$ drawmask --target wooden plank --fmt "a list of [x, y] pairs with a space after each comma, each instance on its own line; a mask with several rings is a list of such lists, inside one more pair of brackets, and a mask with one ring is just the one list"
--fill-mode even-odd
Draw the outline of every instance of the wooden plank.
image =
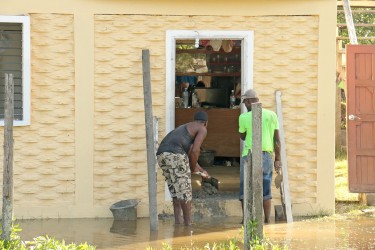
[[353, 20], [350, 5], [349, 0], [343, 0], [343, 2], [345, 14], [346, 24], [347, 22], [348, 27], [347, 27], [350, 40], [351, 45], [352, 44], [356, 44], [358, 43]]
[[256, 228], [257, 235], [262, 241], [263, 237], [263, 227], [264, 223], [263, 218], [263, 172], [262, 149], [262, 104], [258, 102], [252, 104], [252, 137], [253, 135], [252, 144], [252, 163], [253, 179], [252, 181], [254, 201], [253, 208], [254, 209], [253, 213], [257, 222], [258, 222]]
[[[375, 38], [375, 37], [357, 37], [357, 40], [374, 40]], [[350, 40], [350, 38], [348, 37], [347, 37], [340, 36], [335, 38], [338, 40]]]
[[[367, 10], [352, 10], [352, 13], [375, 13], [375, 10], [371, 10], [365, 9]], [[342, 10], [337, 10], [337, 13], [343, 13], [346, 11]], [[352, 5], [353, 7], [353, 4]]]
[[[354, 24], [354, 27], [375, 27], [375, 24], [361, 23], [358, 23]], [[338, 23], [337, 26], [340, 27], [346, 27], [349, 25], [346, 23]]]
[[[247, 159], [244, 163], [244, 228], [245, 250], [251, 249], [250, 242], [256, 235], [259, 239], [263, 239], [263, 184], [262, 149], [262, 103], [254, 103], [252, 106], [252, 135], [253, 139], [252, 150], [248, 154]], [[257, 222], [255, 230], [254, 229], [253, 222]]]
[[14, 106], [14, 87], [13, 74], [5, 74], [5, 106], [4, 129], [4, 145], [3, 186], [3, 198], [2, 221], [2, 239], [10, 241], [12, 229], [13, 209], [13, 128]]
[[283, 178], [282, 184], [283, 192], [286, 212], [286, 216], [287, 220], [288, 223], [293, 222], [293, 219], [291, 207], [291, 201], [289, 189], [288, 176], [288, 172], [286, 156], [286, 148], [284, 132], [283, 125], [282, 104], [281, 101], [281, 91], [276, 91], [275, 94], [276, 96], [277, 112], [279, 123], [279, 131], [281, 151], [282, 174]]
[[243, 209], [244, 241], [245, 242], [244, 247], [245, 250], [250, 250], [250, 243], [252, 236], [252, 229], [249, 224], [253, 220], [252, 215], [253, 214], [252, 209], [254, 202], [254, 197], [252, 194], [254, 193], [252, 184], [251, 184], [253, 181], [252, 160], [251, 161], [252, 155], [250, 151], [249, 151], [247, 156], [247, 160], [242, 164], [244, 164], [243, 168], [244, 174], [244, 184]]
[[[351, 2], [351, 6], [354, 7], [375, 7], [375, 2], [373, 1], [362, 1], [352, 0]], [[344, 6], [344, 2], [346, 1], [338, 1], [337, 4], [337, 6]]]
[[156, 160], [154, 138], [154, 126], [152, 110], [152, 103], [151, 86], [149, 50], [142, 50], [143, 81], [144, 93], [145, 122], [146, 128], [146, 142], [147, 152], [148, 174], [148, 185], [149, 201], [149, 205], [150, 227], [151, 231], [157, 231], [158, 229], [157, 199], [157, 186], [156, 182], [157, 178], [155, 167], [157, 163]]

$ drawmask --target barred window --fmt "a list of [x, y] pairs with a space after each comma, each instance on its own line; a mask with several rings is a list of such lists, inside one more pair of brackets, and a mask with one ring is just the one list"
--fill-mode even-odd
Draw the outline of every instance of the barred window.
[[29, 17], [25, 16], [0, 16], [0, 125], [4, 124], [5, 76], [6, 73], [13, 74], [14, 86], [14, 126], [30, 125], [30, 24]]

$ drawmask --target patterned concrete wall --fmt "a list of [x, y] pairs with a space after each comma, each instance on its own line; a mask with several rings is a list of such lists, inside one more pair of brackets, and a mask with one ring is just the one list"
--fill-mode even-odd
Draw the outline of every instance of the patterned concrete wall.
[[[261, 17], [239, 16], [189, 16], [109, 15], [94, 15], [95, 33], [94, 64], [94, 155], [93, 166], [93, 194], [93, 206], [103, 207], [107, 211], [109, 205], [118, 200], [136, 198], [142, 200], [138, 212], [141, 217], [148, 214], [146, 143], [145, 136], [142, 69], [142, 49], [150, 49], [153, 108], [154, 115], [159, 117], [159, 138], [165, 134], [165, 40], [166, 30], [194, 29], [215, 30], [253, 30], [255, 35], [254, 62], [254, 84], [265, 108], [276, 110], [274, 90], [282, 90], [284, 125], [287, 147], [290, 186], [293, 204], [315, 204], [317, 200], [317, 178], [316, 174], [317, 156], [317, 106], [318, 16], [273, 16]], [[14, 167], [15, 171], [15, 206], [45, 207], [52, 206], [71, 207], [75, 205], [76, 182], [75, 113], [76, 98], [85, 98], [85, 96], [75, 97], [74, 24], [74, 15], [52, 14], [31, 14], [31, 59], [32, 63], [31, 126], [15, 127], [14, 137], [15, 143]], [[158, 188], [158, 203], [163, 207], [164, 189]], [[158, 187], [165, 185], [159, 171]]]
[[[165, 34], [162, 23], [157, 20], [148, 20], [148, 16], [102, 15], [95, 15], [95, 92], [94, 163], [94, 202], [98, 204], [109, 204], [118, 200], [136, 198], [148, 202], [147, 169], [145, 131], [145, 127], [142, 68], [142, 49], [150, 49], [151, 59], [151, 75], [153, 92], [152, 97], [155, 116], [162, 117], [165, 93], [165, 50], [164, 46]], [[141, 205], [139, 213], [146, 214], [146, 207]], [[164, 193], [159, 188], [159, 197]], [[135, 27], [135, 23], [142, 24]], [[152, 32], [154, 28], [158, 32]]]
[[[30, 207], [37, 206], [70, 205], [74, 204], [75, 184], [75, 162], [74, 106], [75, 102], [74, 71], [74, 46], [73, 15], [45, 14], [31, 14], [31, 21], [31, 122], [30, 126], [14, 128], [14, 203], [16, 207], [21, 205]], [[2, 156], [4, 152], [0, 151]]]
[[[159, 117], [159, 134], [161, 138], [165, 133], [164, 123], [165, 105], [165, 30], [253, 30], [255, 35], [254, 74], [254, 84], [259, 94], [264, 107], [276, 111], [275, 90], [282, 90], [284, 124], [287, 149], [290, 186], [293, 203], [316, 203], [317, 125], [318, 25], [320, 19], [316, 16], [268, 16], [262, 17], [240, 16], [188, 16], [108, 15], [95, 15], [95, 84], [94, 175], [94, 201], [98, 204], [109, 204], [115, 200], [135, 198], [147, 201], [147, 171], [143, 101], [142, 64], [141, 57], [142, 49], [149, 49], [151, 56], [151, 72], [153, 107], [154, 115]], [[159, 201], [164, 200], [164, 190], [158, 189]], [[146, 208], [141, 206], [141, 213], [147, 213]]]

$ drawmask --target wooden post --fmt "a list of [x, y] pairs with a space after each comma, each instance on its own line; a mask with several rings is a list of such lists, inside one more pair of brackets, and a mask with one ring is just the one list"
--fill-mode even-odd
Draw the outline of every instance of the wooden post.
[[[250, 250], [250, 242], [256, 235], [259, 239], [263, 239], [263, 179], [262, 156], [262, 103], [254, 103], [252, 106], [252, 151], [248, 153], [247, 159], [244, 163], [244, 234], [245, 250]], [[253, 228], [253, 222], [257, 222], [256, 228]]]
[[350, 6], [350, 1], [348, 0], [343, 0], [343, 4], [347, 26], [350, 42], [352, 44], [358, 44], [357, 39], [355, 28], [352, 16], [352, 14]]
[[144, 95], [145, 122], [146, 128], [146, 139], [147, 153], [148, 175], [148, 182], [149, 204], [150, 228], [153, 231], [159, 230], [158, 229], [157, 198], [157, 188], [156, 181], [157, 177], [155, 169], [156, 163], [155, 147], [154, 140], [153, 131], [154, 127], [153, 122], [152, 103], [151, 86], [149, 50], [142, 50], [143, 79]]
[[[155, 115], [153, 118], [153, 130], [154, 140], [154, 144], [155, 156], [158, 148], [158, 119]], [[156, 180], [156, 184], [157, 182], [157, 173], [158, 165], [156, 161], [155, 162], [155, 166]]]
[[253, 184], [252, 182], [254, 193], [253, 191], [254, 199], [254, 218], [257, 222], [256, 233], [259, 239], [263, 239], [263, 178], [262, 155], [262, 103], [252, 103], [252, 137], [253, 135], [252, 144], [252, 152]]
[[4, 120], [4, 154], [3, 177], [3, 196], [2, 219], [2, 240], [10, 240], [11, 236], [12, 227], [13, 211], [13, 127], [14, 105], [14, 89], [13, 74], [5, 74], [5, 105], [4, 111], [5, 115]]
[[253, 197], [254, 199], [253, 192], [252, 184], [253, 182], [253, 178], [251, 162], [251, 151], [249, 151], [247, 156], [247, 160], [243, 162], [244, 166], [244, 195], [243, 199], [244, 207], [244, 244], [245, 250], [249, 250], [250, 248], [250, 239], [251, 241], [253, 231], [249, 224], [252, 220], [253, 222], [252, 213], [252, 209], [254, 202]]
[[276, 91], [275, 94], [276, 96], [277, 112], [279, 124], [279, 135], [280, 139], [281, 155], [281, 164], [282, 164], [281, 168], [282, 176], [283, 176], [282, 185], [280, 188], [282, 188], [284, 197], [280, 197], [283, 199], [284, 198], [286, 217], [288, 223], [289, 223], [293, 222], [293, 218], [292, 214], [291, 203], [289, 188], [288, 177], [288, 172], [286, 156], [286, 149], [284, 132], [283, 125], [283, 116], [282, 112], [281, 95], [281, 91]]

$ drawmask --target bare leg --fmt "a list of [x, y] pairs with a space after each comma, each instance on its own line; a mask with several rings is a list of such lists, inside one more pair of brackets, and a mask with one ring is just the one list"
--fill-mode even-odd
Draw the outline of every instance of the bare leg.
[[178, 200], [176, 199], [178, 198], [173, 198], [173, 204], [175, 220], [175, 224], [182, 224], [181, 207], [180, 201]]
[[269, 224], [267, 223], [271, 223], [270, 222], [271, 205], [271, 199], [267, 199], [269, 200], [264, 200], [263, 203], [264, 217], [265, 215], [264, 223]]
[[184, 201], [180, 201], [180, 205], [182, 209], [183, 213], [184, 221], [184, 225], [186, 226], [190, 226], [191, 224], [191, 201], [186, 202]]

